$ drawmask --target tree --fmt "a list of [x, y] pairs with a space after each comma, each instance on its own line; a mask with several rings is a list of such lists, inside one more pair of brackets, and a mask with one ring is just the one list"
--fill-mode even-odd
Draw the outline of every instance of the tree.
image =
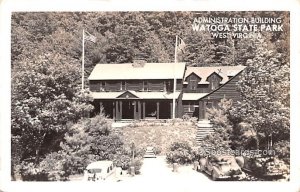
[[276, 51], [271, 49], [263, 39], [257, 42], [256, 41], [257, 47], [254, 58], [247, 61], [247, 67], [241, 76], [239, 84], [239, 89], [241, 92], [242, 99], [240, 103], [229, 112], [233, 121], [236, 121], [248, 123], [255, 131], [259, 139], [260, 148], [266, 148], [271, 137], [273, 143], [283, 140], [289, 140], [290, 129], [289, 116], [289, 63], [284, 59], [285, 55]]
[[37, 163], [42, 152], [46, 153], [56, 148], [59, 143], [56, 139], [61, 137], [60, 135], [64, 133], [69, 122], [75, 122], [82, 117], [91, 111], [93, 107], [88, 103], [89, 99], [85, 93], [80, 91], [78, 82], [80, 75], [79, 65], [76, 60], [56, 53], [50, 53], [48, 54], [35, 56], [33, 60], [29, 59], [22, 62], [13, 69], [12, 80], [12, 136], [20, 136], [19, 142], [21, 142], [22, 150], [21, 159], [34, 158]]
[[202, 147], [209, 147], [215, 150], [221, 147], [224, 149], [230, 149], [232, 140], [231, 142], [232, 126], [233, 126], [231, 122], [229, 121], [228, 116], [228, 111], [232, 106], [232, 100], [228, 100], [224, 98], [219, 102], [218, 107], [219, 108], [214, 108], [208, 109], [208, 115], [209, 119], [213, 125], [214, 130], [213, 134], [206, 136], [202, 142]]

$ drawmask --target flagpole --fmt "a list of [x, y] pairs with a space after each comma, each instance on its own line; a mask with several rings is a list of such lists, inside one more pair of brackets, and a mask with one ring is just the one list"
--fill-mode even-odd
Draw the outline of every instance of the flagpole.
[[175, 111], [176, 109], [175, 102], [176, 98], [175, 100], [176, 85], [176, 77], [175, 72], [177, 60], [177, 48], [178, 40], [178, 36], [176, 35], [175, 50], [175, 56], [173, 69], [174, 73], [173, 72], [174, 77], [173, 88], [173, 105], [172, 118], [175, 119]]
[[84, 52], [85, 38], [85, 33], [83, 28], [82, 39], [82, 90], [84, 90]]

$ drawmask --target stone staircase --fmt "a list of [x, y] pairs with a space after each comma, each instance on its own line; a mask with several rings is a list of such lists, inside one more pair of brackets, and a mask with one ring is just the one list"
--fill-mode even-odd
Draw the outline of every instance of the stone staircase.
[[156, 156], [153, 150], [153, 147], [147, 147], [146, 150], [144, 157], [145, 158], [156, 158]]
[[201, 120], [195, 125], [197, 125], [197, 129], [196, 138], [197, 144], [200, 144], [201, 141], [203, 141], [203, 138], [208, 135], [214, 132], [213, 126], [212, 125], [210, 121], [208, 120]]

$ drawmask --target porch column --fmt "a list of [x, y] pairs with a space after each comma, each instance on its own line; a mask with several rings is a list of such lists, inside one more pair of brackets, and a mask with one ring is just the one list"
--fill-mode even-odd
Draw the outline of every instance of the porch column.
[[120, 102], [120, 119], [122, 119], [122, 101], [118, 101]]
[[116, 101], [116, 120], [119, 120], [119, 101]]
[[199, 120], [202, 119], [206, 118], [205, 117], [205, 108], [204, 101], [201, 101], [200, 99], [199, 104]]
[[170, 105], [170, 119], [172, 119], [173, 109], [173, 104], [171, 100]]
[[137, 103], [136, 101], [133, 101], [134, 107], [134, 119], [137, 119], [137, 115], [136, 111], [137, 105], [136, 107]]
[[145, 106], [145, 101], [143, 101], [143, 108], [142, 106], [143, 110], [143, 119], [145, 119], [145, 110], [146, 104]]
[[157, 119], [159, 119], [159, 102], [157, 100]]
[[103, 104], [102, 106], [102, 101], [100, 101], [99, 104], [99, 113], [101, 113], [101, 106], [104, 108]]
[[139, 99], [138, 104], [138, 119], [141, 119], [141, 101]]
[[113, 119], [116, 120], [116, 114], [115, 105], [116, 107], [115, 101], [111, 102], [113, 103]]

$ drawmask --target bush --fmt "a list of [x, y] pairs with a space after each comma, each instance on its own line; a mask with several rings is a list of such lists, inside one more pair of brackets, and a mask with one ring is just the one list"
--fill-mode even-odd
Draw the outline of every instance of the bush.
[[180, 149], [184, 149], [190, 151], [192, 150], [191, 145], [190, 147], [189, 143], [185, 142], [175, 142], [171, 144], [170, 149], [172, 151], [178, 150]]
[[167, 162], [170, 163], [188, 164], [192, 163], [193, 159], [192, 150], [191, 146], [186, 142], [175, 142], [170, 145], [170, 150], [167, 154]]
[[48, 173], [47, 173], [34, 164], [35, 163], [29, 162], [22, 162], [17, 168], [21, 175], [23, 181], [48, 181]]
[[155, 146], [153, 149], [153, 150], [155, 154], [155, 155], [159, 155], [162, 151], [161, 147], [159, 146]]
[[197, 149], [193, 149], [192, 152], [192, 162], [197, 161], [199, 161], [199, 159], [206, 156], [205, 153], [204, 149], [202, 148], [195, 148]]
[[140, 174], [140, 170], [143, 163], [142, 164], [142, 159], [140, 156], [139, 158], [135, 158], [131, 163], [130, 165], [132, 168], [132, 165], [135, 169], [133, 170], [135, 170], [135, 174]]
[[288, 141], [283, 140], [278, 142], [273, 145], [273, 149], [275, 150], [277, 156], [284, 161], [289, 164], [290, 164], [290, 142]]

